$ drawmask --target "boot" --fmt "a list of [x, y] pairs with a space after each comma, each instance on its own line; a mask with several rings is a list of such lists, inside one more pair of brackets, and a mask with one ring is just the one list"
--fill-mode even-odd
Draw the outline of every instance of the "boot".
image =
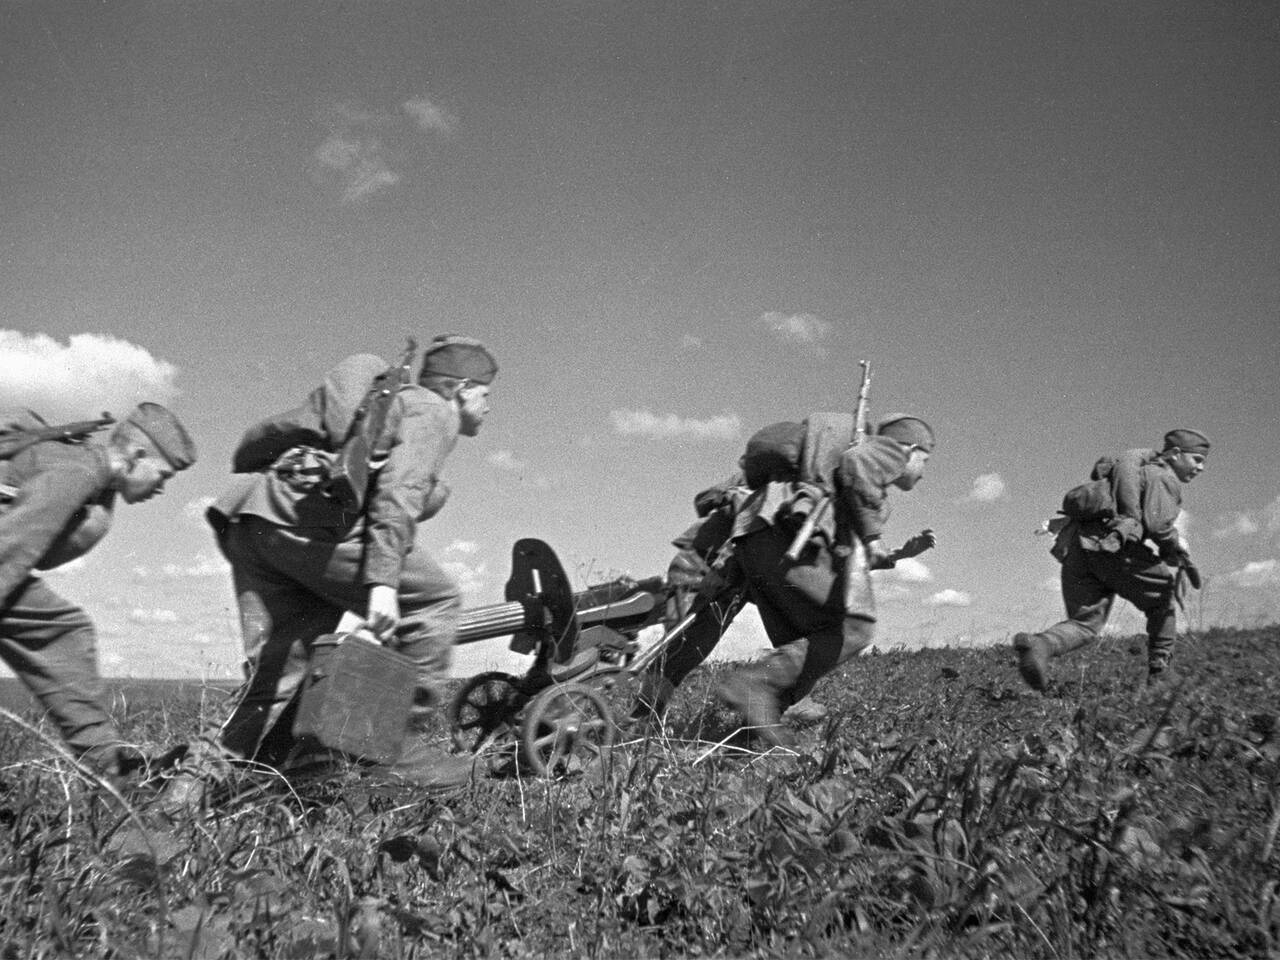
[[394, 783], [413, 785], [428, 793], [438, 793], [463, 788], [488, 775], [486, 764], [473, 755], [452, 755], [419, 739], [415, 739], [406, 745], [400, 757], [393, 764], [379, 765], [372, 768], [374, 776]]
[[640, 690], [626, 722], [627, 729], [637, 735], [661, 732], [665, 715], [676, 690], [675, 685], [668, 679], [660, 674], [646, 673], [643, 677]]
[[1023, 679], [1033, 690], [1043, 691], [1047, 684], [1048, 661], [1053, 654], [1048, 637], [1037, 633], [1016, 633], [1013, 639], [1013, 645], [1018, 657], [1018, 669]]
[[810, 697], [806, 696], [786, 709], [782, 715], [785, 720], [792, 723], [803, 725], [818, 723], [825, 719], [829, 714], [828, 708]]
[[716, 687], [716, 695], [729, 706], [741, 714], [754, 739], [767, 747], [794, 747], [794, 735], [781, 725], [781, 716], [776, 693], [758, 674], [749, 669], [736, 671]]

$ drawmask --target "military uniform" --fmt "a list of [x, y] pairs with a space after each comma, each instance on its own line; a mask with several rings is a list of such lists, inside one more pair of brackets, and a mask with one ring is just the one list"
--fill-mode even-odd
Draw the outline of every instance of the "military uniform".
[[[1148, 640], [1148, 677], [1155, 680], [1168, 667], [1176, 637], [1177, 569], [1188, 560], [1175, 524], [1182, 507], [1182, 482], [1156, 449], [1135, 448], [1097, 462], [1091, 476], [1109, 485], [1114, 501], [1114, 516], [1088, 519], [1062, 518], [1052, 552], [1061, 564], [1060, 581], [1067, 618], [1038, 633], [1016, 633], [1014, 640], [1020, 671], [1030, 687], [1045, 689], [1047, 660], [1079, 649], [1096, 639], [1105, 625], [1117, 596], [1129, 602], [1145, 615]], [[1199, 433], [1184, 430], [1169, 433], [1198, 452], [1207, 453], [1209, 442]]]
[[[232, 460], [235, 471], [256, 471], [217, 500], [208, 513], [221, 548], [232, 567], [246, 659], [247, 683], [220, 735], [222, 746], [235, 755], [280, 764], [292, 746], [290, 705], [306, 673], [316, 637], [334, 630], [344, 611], [363, 614], [371, 586], [395, 586], [401, 615], [390, 645], [417, 662], [418, 680], [412, 723], [418, 724], [436, 701], [449, 664], [461, 604], [458, 583], [432, 556], [422, 523], [441, 509], [449, 491], [439, 475], [459, 436], [459, 412], [456, 403], [416, 383], [400, 387], [389, 413], [387, 435], [392, 438], [363, 511], [353, 510], [327, 494], [321, 480], [336, 453], [333, 438], [343, 436], [373, 377], [387, 368], [385, 362], [368, 354], [344, 359], [301, 407], [267, 419], [246, 431]], [[475, 381], [489, 383], [497, 368], [486, 352], [488, 368], [471, 370]]]
[[[738, 591], [755, 606], [775, 651], [763, 660], [739, 671], [718, 692], [755, 724], [766, 727], [777, 721], [777, 713], [805, 698], [820, 678], [866, 648], [872, 641], [876, 616], [866, 545], [880, 538], [889, 513], [888, 488], [904, 471], [914, 443], [932, 449], [932, 432], [925, 428], [907, 442], [888, 435], [874, 435], [840, 451], [831, 466], [828, 487], [794, 477], [749, 478], [742, 473], [699, 495], [694, 505], [707, 516], [675, 543], [680, 550], [673, 564], [672, 579], [713, 561], [726, 539], [731, 546], [712, 586], [704, 589], [703, 608], [685, 634], [647, 676], [638, 708], [662, 710], [679, 682], [711, 652], [736, 610], [731, 600]], [[809, 511], [833, 487], [835, 502], [795, 560], [785, 556]], [[757, 433], [776, 444], [790, 432], [795, 436], [781, 444], [802, 445], [803, 424], [775, 424]]]
[[[92, 437], [81, 442], [43, 441], [27, 448], [10, 460], [0, 463], [0, 479], [12, 493], [0, 502], [0, 657], [39, 701], [74, 754], [112, 770], [121, 736], [103, 706], [94, 625], [83, 609], [59, 596], [37, 573], [83, 556], [108, 533], [116, 500], [116, 473], [105, 441]], [[194, 443], [169, 412], [154, 404], [144, 404], [126, 420], [147, 435], [174, 469], [183, 469], [195, 461]], [[14, 424], [23, 428], [37, 425], [21, 418]]]

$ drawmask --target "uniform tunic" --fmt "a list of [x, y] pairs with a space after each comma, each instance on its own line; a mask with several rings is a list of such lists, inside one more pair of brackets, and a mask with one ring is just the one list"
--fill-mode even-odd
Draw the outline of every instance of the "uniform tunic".
[[278, 763], [291, 740], [285, 711], [304, 678], [316, 637], [333, 631], [345, 610], [364, 615], [370, 586], [387, 585], [397, 588], [401, 617], [392, 646], [418, 663], [415, 723], [420, 721], [435, 701], [448, 667], [461, 604], [458, 583], [432, 558], [422, 523], [442, 506], [448, 490], [439, 474], [458, 437], [459, 417], [455, 404], [416, 384], [402, 386], [389, 413], [387, 434], [393, 438], [363, 515], [346, 511], [298, 463], [313, 462], [323, 467], [332, 458], [332, 437], [342, 437], [372, 378], [387, 366], [371, 354], [345, 359], [300, 407], [267, 419], [247, 430], [232, 459], [236, 471], [255, 470], [210, 507], [210, 520], [233, 570], [249, 679], [237, 708], [221, 733], [224, 746], [240, 755]]
[[73, 752], [80, 754], [117, 744], [121, 738], [103, 706], [94, 627], [84, 610], [59, 596], [36, 572], [60, 565], [87, 552], [108, 532], [114, 503], [113, 476], [105, 445], [94, 439], [79, 443], [48, 441], [33, 445], [0, 465], [0, 479], [18, 491], [9, 502], [0, 504], [0, 657], [40, 702]]

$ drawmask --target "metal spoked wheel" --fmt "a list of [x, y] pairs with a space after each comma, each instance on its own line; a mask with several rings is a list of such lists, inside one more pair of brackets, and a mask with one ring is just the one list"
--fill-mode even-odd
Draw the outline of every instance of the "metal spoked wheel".
[[614, 743], [617, 729], [612, 713], [604, 696], [586, 683], [570, 682], [552, 686], [539, 693], [529, 704], [524, 713], [521, 741], [523, 761], [539, 776], [557, 776], [569, 772], [576, 753], [581, 760], [591, 760], [604, 754]]
[[501, 738], [513, 729], [523, 699], [517, 688], [517, 678], [504, 672], [490, 671], [473, 677], [464, 685], [450, 705], [447, 713], [453, 746], [459, 751], [476, 753]]

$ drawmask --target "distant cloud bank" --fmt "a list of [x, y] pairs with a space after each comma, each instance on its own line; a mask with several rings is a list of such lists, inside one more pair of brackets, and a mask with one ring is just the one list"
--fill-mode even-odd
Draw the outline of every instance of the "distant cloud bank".
[[400, 104], [398, 112], [370, 110], [348, 103], [336, 104], [323, 120], [330, 132], [312, 154], [319, 180], [335, 186], [343, 203], [354, 203], [401, 182], [402, 174], [392, 166], [396, 159], [414, 148], [408, 123], [421, 135], [447, 137], [453, 134], [458, 122], [452, 114], [425, 96], [416, 96]]
[[1248, 562], [1240, 569], [1226, 575], [1226, 579], [1234, 586], [1244, 588], [1272, 587], [1280, 584], [1280, 561], [1272, 558], [1263, 560]]
[[65, 344], [45, 334], [28, 334], [12, 330], [0, 330], [0, 408], [30, 408], [48, 420], [88, 419], [108, 410], [119, 418], [142, 400], [168, 404], [179, 394], [174, 382], [178, 371], [173, 364], [155, 357], [145, 348], [111, 336], [89, 333], [73, 335]]
[[643, 408], [642, 410], [613, 410], [610, 415], [616, 433], [627, 436], [641, 436], [653, 439], [671, 439], [685, 437], [712, 439], [734, 439], [740, 436], [742, 428], [741, 419], [735, 414], [725, 414], [702, 420], [670, 414], [660, 415]]

